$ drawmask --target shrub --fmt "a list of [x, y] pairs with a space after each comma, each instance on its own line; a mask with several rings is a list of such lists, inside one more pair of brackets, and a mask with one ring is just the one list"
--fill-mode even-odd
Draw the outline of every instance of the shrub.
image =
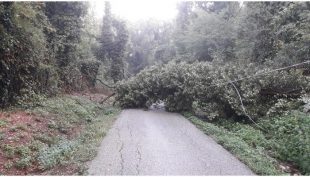
[[[216, 126], [216, 125], [203, 121], [199, 119], [187, 112], [187, 113], [182, 114], [186, 117], [206, 134], [210, 136], [240, 160], [250, 167], [256, 174], [261, 175], [279, 175], [282, 173], [276, 169], [273, 163], [276, 161], [274, 158], [268, 156], [264, 151], [262, 147], [252, 147], [252, 141], [248, 141], [248, 139], [244, 138], [245, 136], [235, 133], [226, 130], [225, 128]], [[237, 125], [236, 127], [237, 131], [242, 129], [243, 125]], [[235, 125], [231, 125], [230, 128], [234, 129]], [[250, 132], [253, 129], [248, 128]]]
[[249, 125], [244, 124], [240, 123], [237, 122], [237, 123], [230, 120], [222, 120], [218, 123], [223, 127], [229, 130], [235, 134], [239, 137], [249, 145], [255, 148], [258, 147], [263, 147], [267, 149], [271, 149], [271, 145], [270, 143], [265, 137], [261, 130], [256, 129]]
[[[142, 107], [146, 108], [159, 99], [163, 100], [168, 111], [193, 110], [203, 115], [208, 115], [208, 119], [213, 120], [224, 118], [245, 119], [246, 115], [241, 105], [239, 97], [234, 87], [230, 84], [215, 85], [221, 83], [247, 77], [269, 71], [272, 65], [266, 65], [264, 69], [259, 69], [255, 64], [233, 63], [223, 63], [216, 61], [210, 63], [197, 62], [192, 64], [180, 63], [168, 63], [167, 65], [157, 64], [142, 70], [136, 77], [126, 81], [117, 82], [116, 90], [117, 94], [116, 98], [119, 102], [122, 108]], [[288, 71], [280, 71], [261, 77], [247, 79], [234, 83], [239, 92], [246, 110], [254, 120], [264, 116], [274, 116], [275, 113], [286, 112], [295, 106], [299, 104], [298, 96], [290, 96], [282, 94], [262, 94], [261, 88], [288, 88], [292, 89], [301, 88], [305, 91], [309, 90], [308, 84], [309, 78], [301, 76], [301, 69], [291, 69]]]
[[58, 127], [56, 122], [52, 120], [49, 120], [48, 124], [47, 124], [49, 128], [54, 129], [56, 129]]
[[17, 168], [22, 169], [26, 168], [26, 167], [30, 166], [33, 160], [33, 159], [32, 157], [27, 155], [28, 156], [23, 157], [19, 159], [17, 159], [15, 160], [16, 164], [15, 164]]
[[19, 125], [15, 128], [18, 129], [23, 130], [27, 130], [27, 126], [25, 125]]
[[0, 123], [0, 127], [6, 127], [8, 124], [8, 120], [6, 119], [4, 119], [0, 117], [1, 118]]
[[14, 158], [14, 156], [16, 149], [14, 146], [9, 145], [5, 145], [6, 155], [8, 158]]
[[36, 140], [32, 140], [29, 146], [30, 149], [35, 151], [39, 150], [42, 145], [42, 143], [40, 141]]
[[5, 137], [5, 136], [1, 130], [0, 132], [0, 141], [4, 139]]
[[63, 139], [62, 139], [55, 145], [50, 146], [46, 146], [42, 148], [39, 150], [37, 160], [38, 158], [39, 167], [37, 167], [41, 170], [49, 169], [56, 165], [58, 163], [62, 163], [74, 154], [75, 151], [77, 150], [76, 143], [75, 141], [70, 141]]
[[282, 160], [290, 162], [298, 166], [302, 170], [303, 174], [310, 174], [310, 121], [309, 116], [303, 113], [299, 112], [294, 112], [290, 114], [282, 117], [276, 117], [270, 120], [262, 121], [262, 125], [270, 130], [269, 132], [274, 140], [276, 144], [275, 145], [276, 155]]
[[37, 140], [38, 140], [49, 145], [55, 144], [58, 140], [58, 138], [53, 136], [54, 137], [51, 137], [47, 135], [39, 133], [35, 133], [37, 134], [34, 134], [34, 139]]
[[29, 148], [26, 146], [20, 145], [22, 146], [18, 146], [16, 149], [16, 152], [22, 156], [23, 157], [25, 157], [31, 154], [29, 153], [31, 152]]
[[6, 163], [4, 165], [5, 169], [9, 170], [13, 165], [13, 163], [11, 162]]

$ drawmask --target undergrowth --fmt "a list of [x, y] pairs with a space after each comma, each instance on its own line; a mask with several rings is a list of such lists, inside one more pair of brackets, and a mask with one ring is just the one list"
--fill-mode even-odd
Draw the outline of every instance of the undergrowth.
[[300, 169], [303, 175], [310, 175], [310, 117], [304, 113], [296, 111], [294, 111], [287, 115], [274, 117], [270, 119], [266, 120], [261, 120], [260, 123], [266, 130], [268, 130], [267, 136], [273, 143], [272, 148], [276, 153], [276, 157], [283, 161], [291, 163], [296, 166]]
[[75, 141], [69, 141], [64, 138], [63, 139], [57, 142], [57, 144], [50, 146], [46, 145], [42, 148], [39, 151], [37, 155], [39, 165], [38, 169], [43, 170], [51, 168], [57, 164], [59, 163], [63, 163], [68, 159], [73, 156], [74, 152], [78, 151], [77, 150], [77, 142]]
[[208, 135], [212, 137], [220, 144], [232, 153], [251, 168], [256, 173], [260, 175], [275, 175], [284, 174], [274, 167], [282, 163], [288, 163], [299, 169], [302, 175], [310, 175], [310, 117], [304, 113], [297, 111], [293, 111], [286, 115], [269, 118], [263, 118], [259, 120], [259, 125], [264, 129], [257, 128], [257, 129], [249, 125], [232, 121], [233, 120], [220, 120], [214, 124], [202, 121], [188, 112], [182, 114], [186, 117]]
[[[236, 157], [244, 163], [255, 173], [259, 175], [282, 175], [283, 173], [276, 168], [275, 165], [278, 161], [274, 158], [269, 156], [266, 150], [270, 147], [268, 140], [257, 130], [249, 126], [238, 124], [227, 124], [223, 126], [218, 126], [214, 124], [202, 121], [188, 112], [182, 114], [190, 121], [194, 124], [206, 134], [210, 136], [225, 148], [229, 151]], [[235, 131], [229, 131], [229, 129], [233, 130]]]
[[[32, 126], [30, 125], [33, 136], [29, 140], [28, 146], [24, 145], [16, 146], [18, 145], [2, 144], [1, 146], [4, 150], [5, 157], [13, 161], [5, 164], [5, 169], [9, 170], [15, 167], [18, 169], [24, 169], [36, 166], [40, 173], [44, 171], [45, 175], [80, 175], [86, 174], [87, 167], [85, 162], [92, 160], [96, 155], [98, 146], [101, 144], [102, 139], [118, 116], [120, 109], [108, 104], [100, 104], [92, 101], [86, 98], [63, 95], [63, 96], [44, 100], [36, 107], [30, 107], [26, 110], [22, 109], [29, 115], [35, 115], [34, 121], [40, 124], [44, 124], [46, 128]], [[28, 128], [25, 126], [22, 125], [18, 126], [10, 127], [10, 131], [22, 131]], [[65, 169], [68, 167], [71, 171], [62, 170], [61, 174], [57, 170], [56, 166], [63, 166], [60, 168]], [[2, 119], [0, 123], [1, 128], [8, 125], [6, 120]], [[0, 133], [0, 140], [4, 138], [4, 134]], [[77, 168], [73, 171], [69, 166]]]
[[[73, 164], [78, 165], [78, 169], [73, 173], [76, 175], [82, 175], [86, 173], [87, 168], [84, 163], [93, 159], [96, 155], [98, 146], [99, 146], [102, 139], [107, 132], [119, 113], [120, 109], [107, 104], [100, 104], [84, 98], [76, 97], [72, 98], [72, 97], [67, 96], [62, 98], [57, 98], [53, 100], [48, 100], [44, 105], [43, 103], [45, 109], [40, 108], [36, 111], [44, 116], [48, 111], [48, 114], [56, 115], [61, 118], [56, 121], [54, 120], [49, 120], [48, 126], [52, 129], [56, 129], [65, 134], [69, 134], [73, 127], [79, 125], [81, 126], [81, 131], [74, 138], [70, 139], [66, 138], [65, 136], [58, 140], [50, 146], [45, 146], [39, 150], [38, 155], [39, 169], [43, 170], [51, 168], [58, 164], [64, 165]], [[48, 174], [54, 175], [55, 173], [52, 169]]]

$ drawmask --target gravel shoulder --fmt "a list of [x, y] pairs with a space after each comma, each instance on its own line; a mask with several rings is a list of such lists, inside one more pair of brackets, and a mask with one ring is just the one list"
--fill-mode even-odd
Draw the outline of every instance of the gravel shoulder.
[[101, 146], [98, 150], [98, 155], [90, 164], [88, 171], [89, 175], [248, 175], [255, 175], [250, 169], [213, 140], [198, 129], [186, 119], [177, 113], [170, 113], [160, 110], [153, 110], [145, 111], [137, 109], [128, 109], [123, 111], [104, 139]]

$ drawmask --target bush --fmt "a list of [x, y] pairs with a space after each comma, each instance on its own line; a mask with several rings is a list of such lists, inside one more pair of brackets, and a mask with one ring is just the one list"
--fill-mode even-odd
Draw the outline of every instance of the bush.
[[270, 120], [266, 120], [261, 122], [264, 127], [269, 130], [269, 136], [273, 138], [275, 142], [275, 149], [277, 153], [277, 157], [278, 157], [282, 160], [290, 162], [297, 166], [301, 169], [304, 174], [310, 174], [310, 121], [309, 116], [303, 113], [299, 112], [294, 112], [288, 115], [281, 117], [276, 117]]
[[5, 145], [4, 147], [6, 152], [6, 155], [7, 157], [12, 159], [12, 157], [13, 159], [16, 151], [16, 148], [13, 146], [9, 145]]
[[281, 173], [274, 165], [275, 159], [267, 155], [262, 147], [258, 146], [253, 148], [253, 142], [260, 143], [256, 142], [263, 139], [259, 134], [258, 137], [260, 137], [253, 140], [248, 140], [251, 139], [246, 137], [248, 133], [251, 137], [255, 137], [254, 133], [256, 130], [250, 127], [244, 128], [244, 125], [240, 124], [231, 124], [227, 122], [227, 127], [228, 125], [231, 129], [235, 129], [241, 131], [241, 129], [248, 129], [248, 131], [242, 134], [238, 133], [234, 133], [226, 130], [225, 128], [216, 126], [216, 125], [203, 121], [197, 118], [189, 113], [182, 114], [186, 117], [206, 134], [210, 136], [236, 157], [250, 167], [256, 174], [261, 175], [280, 175]]
[[190, 65], [182, 64], [177, 67], [173, 64], [169, 64], [165, 66], [159, 64], [150, 67], [138, 74], [136, 78], [128, 81], [119, 82], [116, 89], [117, 91], [117, 95], [116, 99], [120, 101], [120, 105], [124, 108], [137, 107], [148, 107], [159, 99], [165, 100], [166, 109], [172, 111], [184, 109], [189, 109], [193, 100], [193, 95], [186, 93], [190, 90], [184, 90], [184, 86], [187, 87], [184, 83], [184, 77], [179, 77], [184, 74], [183, 70]]
[[272, 149], [271, 144], [265, 137], [261, 130], [256, 129], [249, 125], [244, 124], [240, 123], [237, 122], [237, 123], [230, 120], [221, 120], [219, 123], [223, 128], [227, 129], [235, 134], [239, 137], [249, 145], [255, 148], [258, 147], [263, 147], [266, 149]]
[[27, 146], [20, 145], [22, 146], [19, 146], [15, 149], [18, 151], [15, 151], [23, 157], [25, 157], [29, 156], [31, 151], [30, 150]]
[[0, 132], [0, 141], [4, 139], [5, 137], [5, 136], [1, 130]]
[[[0, 107], [4, 108], [18, 102], [21, 98], [26, 101], [29, 100], [33, 92], [38, 90], [42, 85], [36, 78], [41, 67], [39, 63], [47, 60], [46, 53], [47, 42], [44, 33], [45, 29], [50, 27], [43, 11], [38, 8], [36, 8], [34, 3], [22, 2], [12, 2], [6, 3], [0, 2], [0, 16], [6, 16], [10, 19], [9, 23], [5, 23], [1, 22], [0, 27], [0, 68], [1, 72], [0, 85]], [[23, 17], [18, 17], [26, 12], [28, 13]]]
[[75, 141], [70, 141], [63, 139], [62, 139], [55, 145], [48, 147], [50, 146], [46, 146], [42, 148], [39, 150], [37, 160], [38, 158], [39, 167], [37, 167], [41, 170], [49, 169], [56, 165], [58, 163], [62, 163], [74, 154], [74, 153], [77, 149], [76, 145], [77, 146]]
[[28, 156], [23, 157], [19, 159], [17, 159], [15, 160], [16, 164], [16, 167], [20, 169], [23, 169], [31, 165], [33, 160], [33, 159], [32, 157], [27, 155]]
[[[164, 100], [167, 111], [193, 110], [203, 115], [208, 115], [208, 120], [214, 120], [224, 118], [244, 119], [246, 116], [241, 105], [239, 97], [234, 87], [230, 84], [226, 84], [214, 86], [216, 84], [247, 77], [269, 71], [272, 69], [265, 69], [261, 70], [253, 64], [246, 65], [242, 63], [225, 63], [215, 62], [209, 63], [197, 62], [192, 64], [181, 63], [177, 64], [173, 63], [168, 63], [167, 65], [157, 64], [143, 70], [135, 77], [127, 81], [118, 82], [116, 89], [117, 94], [116, 98], [120, 103], [120, 107], [125, 108], [142, 107], [147, 108], [158, 99]], [[272, 116], [281, 112], [285, 113], [293, 107], [299, 104], [298, 96], [290, 96], [278, 94], [261, 94], [261, 88], [301, 88], [305, 91], [309, 90], [308, 86], [309, 78], [301, 76], [301, 69], [292, 69], [288, 71], [281, 71], [260, 77], [244, 80], [234, 83], [239, 92], [246, 110], [254, 120], [267, 115]], [[208, 87], [211, 85], [215, 87]]]

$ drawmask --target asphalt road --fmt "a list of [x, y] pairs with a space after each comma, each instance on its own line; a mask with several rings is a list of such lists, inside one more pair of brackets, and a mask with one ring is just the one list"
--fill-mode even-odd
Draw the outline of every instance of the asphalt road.
[[124, 110], [104, 139], [96, 157], [91, 163], [88, 171], [89, 175], [255, 175], [251, 170], [213, 140], [198, 129], [181, 115], [158, 110], [152, 110], [146, 111], [129, 109], [131, 110]]

